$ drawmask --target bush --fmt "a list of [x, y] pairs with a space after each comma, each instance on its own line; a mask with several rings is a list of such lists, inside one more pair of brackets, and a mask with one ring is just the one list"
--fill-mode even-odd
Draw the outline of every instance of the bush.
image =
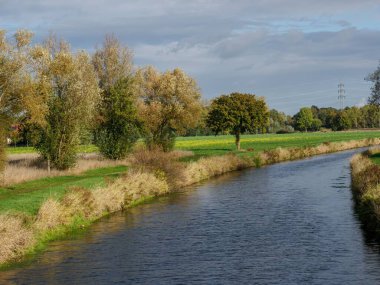
[[134, 152], [131, 158], [131, 164], [136, 167], [143, 171], [147, 171], [153, 173], [158, 177], [166, 180], [169, 185], [172, 189], [177, 187], [184, 180], [185, 176], [185, 165], [178, 161], [178, 156], [176, 152], [164, 152], [158, 148], [152, 148], [151, 150], [141, 149]]

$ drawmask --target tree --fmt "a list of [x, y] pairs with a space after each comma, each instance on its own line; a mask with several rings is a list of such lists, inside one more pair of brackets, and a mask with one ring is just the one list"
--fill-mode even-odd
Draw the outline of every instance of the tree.
[[318, 111], [318, 117], [322, 122], [322, 126], [324, 126], [326, 128], [332, 128], [334, 119], [338, 111], [334, 108], [330, 107], [326, 108], [320, 108]]
[[[20, 30], [15, 33], [13, 41], [6, 39], [6, 32], [0, 29], [0, 171], [4, 168], [5, 160], [5, 142], [11, 125], [17, 117], [29, 107], [27, 103], [35, 100], [35, 95], [32, 91], [30, 82], [31, 78], [27, 68], [29, 61], [29, 56], [30, 44], [33, 34], [25, 30]], [[32, 117], [39, 113], [30, 107], [29, 113]]]
[[351, 122], [350, 123], [351, 127], [356, 128], [356, 129], [360, 127], [359, 126], [361, 119], [361, 113], [359, 108], [357, 107], [350, 107], [352, 108], [347, 108], [344, 110], [346, 113]]
[[313, 118], [311, 126], [311, 130], [314, 131], [318, 131], [320, 130], [322, 126], [322, 122], [321, 120], [317, 118]]
[[96, 143], [99, 147], [100, 152], [106, 157], [112, 159], [120, 159], [125, 158], [130, 151], [132, 147], [138, 139], [140, 134], [141, 124], [137, 116], [137, 110], [134, 102], [133, 83], [132, 78], [128, 77], [119, 81], [107, 91], [107, 95], [103, 97], [99, 112], [100, 118], [95, 134], [96, 139]]
[[93, 118], [96, 103], [99, 97], [99, 91], [95, 72], [88, 54], [82, 51], [74, 54], [70, 50], [67, 44], [63, 42], [58, 43], [51, 37], [44, 46], [36, 46], [31, 53], [34, 67], [33, 73], [35, 74], [34, 83], [35, 93], [42, 94], [40, 98], [46, 98], [43, 102], [46, 112], [43, 120], [37, 124], [40, 130], [40, 138], [36, 146], [40, 153], [48, 162], [48, 167], [50, 170], [50, 161], [57, 169], [66, 169], [73, 166], [76, 161], [76, 149], [79, 144], [82, 130], [89, 127], [90, 122]]
[[148, 147], [151, 148], [155, 146], [159, 146], [165, 151], [169, 151], [174, 147], [175, 137], [179, 134], [185, 133], [186, 129], [191, 128], [196, 126], [200, 116], [202, 108], [200, 100], [200, 92], [195, 80], [190, 77], [181, 70], [177, 68], [172, 71], [167, 71], [162, 73], [151, 67], [147, 67], [138, 71], [136, 75], [137, 89], [139, 96], [139, 114], [143, 121], [144, 125], [145, 140]]
[[373, 82], [373, 85], [371, 89], [371, 95], [368, 99], [368, 103], [375, 106], [380, 107], [380, 63], [379, 65], [375, 71], [367, 76], [364, 80]]
[[268, 125], [269, 119], [269, 114], [267, 106], [263, 98], [262, 97], [258, 98], [254, 95], [250, 94], [232, 93], [229, 95], [223, 95], [213, 100], [210, 109], [207, 120], [207, 125], [213, 130], [216, 135], [222, 131], [228, 130], [235, 135], [235, 141], [237, 149], [240, 150], [240, 135], [249, 132], [263, 132]]
[[332, 129], [335, 131], [339, 131], [346, 130], [350, 128], [351, 128], [351, 121], [346, 111], [339, 111], [335, 117], [334, 120]]
[[291, 126], [291, 117], [282, 112], [280, 112], [272, 108], [269, 112], [269, 122], [268, 131], [269, 133], [284, 132], [289, 132], [294, 131], [292, 127]]
[[306, 131], [312, 127], [313, 121], [313, 114], [311, 108], [305, 107], [303, 108], [301, 108], [299, 112], [295, 115], [295, 120], [296, 128], [302, 131], [308, 132]]
[[380, 119], [379, 121], [380, 115], [380, 110], [378, 106], [371, 104], [367, 105], [366, 105], [361, 108], [362, 116], [363, 120], [365, 124], [365, 127], [370, 128], [375, 128], [380, 127]]
[[132, 76], [132, 54], [127, 47], [122, 47], [116, 38], [112, 36], [107, 36], [105, 40], [102, 48], [97, 50], [93, 57], [93, 63], [99, 78], [99, 83], [101, 90], [101, 99], [99, 103], [98, 110], [97, 123], [95, 131], [95, 142], [104, 156], [111, 159], [120, 159], [126, 156], [139, 137], [139, 133], [141, 128], [141, 124], [137, 117], [136, 98], [136, 94], [134, 86], [134, 80]]

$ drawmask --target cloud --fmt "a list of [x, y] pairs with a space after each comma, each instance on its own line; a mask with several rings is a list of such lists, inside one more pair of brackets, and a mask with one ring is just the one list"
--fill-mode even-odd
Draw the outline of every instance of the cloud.
[[[267, 101], [272, 106], [291, 113], [306, 104], [336, 104], [336, 83], [341, 80], [351, 84], [356, 89], [365, 75], [376, 68], [380, 43], [380, 27], [375, 24], [379, 22], [380, 3], [376, 0], [348, 0], [343, 2], [339, 0], [259, 0], [255, 1], [245, 0], [192, 1], [166, 0], [159, 1], [147, 0], [132, 1], [112, 0], [52, 1], [46, 0], [24, 1], [0, 1], [0, 26], [12, 32], [19, 28], [27, 28], [36, 32], [36, 41], [40, 41], [51, 31], [68, 40], [74, 48], [85, 48], [91, 51], [101, 42], [105, 34], [113, 33], [124, 43], [129, 45], [135, 52], [135, 62], [139, 65], [153, 64], [162, 69], [181, 67], [197, 79], [205, 97], [211, 98], [220, 94], [235, 91], [254, 92], [267, 97]], [[368, 95], [364, 89], [355, 93], [352, 103]]]

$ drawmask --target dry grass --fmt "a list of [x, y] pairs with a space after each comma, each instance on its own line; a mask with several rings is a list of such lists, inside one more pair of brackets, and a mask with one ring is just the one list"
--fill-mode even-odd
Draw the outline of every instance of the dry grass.
[[67, 225], [71, 223], [73, 217], [79, 216], [88, 220], [96, 219], [106, 214], [118, 211], [128, 207], [135, 202], [143, 198], [162, 195], [168, 192], [168, 186], [166, 182], [156, 177], [151, 173], [146, 173], [137, 171], [133, 171], [128, 173], [124, 176], [118, 179], [106, 187], [97, 189], [92, 191], [86, 189], [74, 188], [59, 201], [49, 199], [43, 203], [39, 210], [34, 226], [39, 230], [47, 230], [62, 225]]
[[233, 154], [228, 155], [202, 158], [195, 162], [191, 162], [187, 165], [185, 173], [186, 174], [186, 178], [183, 186], [188, 185], [225, 173], [232, 171], [237, 170], [243, 169], [252, 166], [252, 162], [239, 157]]
[[366, 228], [370, 230], [378, 233], [380, 229], [380, 166], [379, 166], [372, 162], [369, 156], [380, 152], [380, 149], [371, 149], [361, 154], [354, 155], [351, 161], [351, 168], [352, 188], [359, 213], [360, 216]]
[[37, 154], [15, 154], [9, 156], [5, 170], [0, 180], [0, 185], [6, 186], [32, 180], [48, 177], [71, 175], [76, 175], [91, 169], [121, 165], [125, 165], [127, 161], [123, 160], [117, 161], [105, 159], [96, 154], [83, 154], [79, 155], [78, 161], [75, 167], [66, 171], [52, 170], [51, 169], [50, 176], [47, 170], [47, 166], [45, 162], [41, 160]]
[[314, 147], [298, 148], [279, 148], [272, 150], [260, 152], [257, 157], [259, 165], [267, 165], [276, 163], [284, 161], [300, 159], [317, 155], [324, 154], [356, 148], [369, 146], [376, 145], [380, 144], [380, 139], [373, 138], [369, 139], [355, 141], [341, 142], [333, 142], [331, 143], [327, 142], [320, 145]]
[[129, 159], [130, 165], [134, 168], [145, 172], [149, 172], [154, 174], [164, 180], [166, 180], [169, 185], [170, 189], [174, 189], [180, 187], [183, 183], [185, 179], [186, 164], [177, 160], [180, 158], [191, 155], [191, 152], [178, 151], [168, 152], [164, 152], [159, 149], [148, 150], [146, 149], [141, 149], [136, 151], [131, 155]]
[[28, 248], [32, 246], [34, 242], [33, 232], [25, 225], [25, 221], [20, 217], [13, 216], [7, 215], [0, 215], [0, 264], [4, 263], [10, 260], [13, 260], [20, 257], [26, 252]]

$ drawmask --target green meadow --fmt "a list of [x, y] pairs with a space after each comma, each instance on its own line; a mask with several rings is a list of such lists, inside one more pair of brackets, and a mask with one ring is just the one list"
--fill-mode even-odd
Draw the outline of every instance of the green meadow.
[[[241, 148], [251, 150], [249, 153], [255, 153], [266, 150], [274, 149], [280, 147], [286, 148], [315, 146], [325, 142], [332, 142], [356, 140], [380, 137], [380, 131], [354, 131], [350, 132], [326, 132], [279, 134], [249, 135], [242, 136], [241, 141]], [[229, 135], [223, 136], [209, 136], [187, 137], [179, 137], [176, 141], [176, 149], [193, 151], [195, 156], [201, 157], [199, 156], [223, 155], [232, 151], [235, 152], [235, 140], [233, 136]]]

